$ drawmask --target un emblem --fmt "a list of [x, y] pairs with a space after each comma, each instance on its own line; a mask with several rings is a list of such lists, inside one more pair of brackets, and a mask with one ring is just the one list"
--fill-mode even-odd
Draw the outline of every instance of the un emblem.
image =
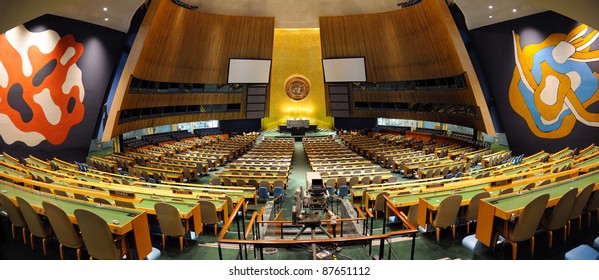
[[289, 98], [295, 101], [300, 101], [306, 98], [310, 91], [310, 84], [308, 80], [304, 76], [298, 75], [293, 75], [288, 78], [285, 82], [285, 92]]

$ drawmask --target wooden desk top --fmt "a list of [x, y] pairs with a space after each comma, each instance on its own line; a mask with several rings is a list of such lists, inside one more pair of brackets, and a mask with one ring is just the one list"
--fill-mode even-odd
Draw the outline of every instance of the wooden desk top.
[[[127, 209], [118, 207], [106, 206], [99, 207], [95, 204], [70, 199], [35, 191], [10, 183], [4, 181], [0, 181], [0, 190], [17, 205], [16, 198], [17, 196], [21, 197], [30, 203], [37, 213], [44, 215], [45, 213], [43, 209], [42, 202], [47, 201], [56, 205], [62, 209], [67, 215], [73, 224], [78, 224], [74, 214], [75, 209], [84, 209], [92, 212], [96, 214], [106, 221], [112, 233], [122, 236], [132, 231], [135, 236], [135, 246], [138, 252], [139, 259], [143, 259], [151, 252], [152, 248], [150, 237], [148, 220], [146, 212], [134, 209]], [[117, 225], [114, 221], [118, 221]]]
[[463, 193], [474, 192], [478, 193], [484, 191], [483, 186], [485, 185], [481, 184], [467, 187], [460, 191], [456, 191], [455, 189], [445, 189], [439, 188], [439, 190], [435, 190], [434, 188], [427, 189], [427, 191], [425, 192], [399, 196], [391, 197], [389, 199], [395, 207], [405, 207], [413, 205], [420, 202], [418, 201], [422, 198], [432, 197], [434, 198], [433, 202], [435, 202], [437, 198], [435, 197], [442, 197], [447, 196], [453, 193], [461, 194]]
[[[599, 182], [599, 172], [593, 172], [587, 174], [578, 176], [567, 180], [552, 183], [548, 185], [534, 188], [532, 190], [518, 193], [514, 193], [491, 199], [487, 199], [486, 202], [493, 205], [496, 210], [496, 216], [503, 219], [510, 219], [510, 216], [513, 212], [517, 217], [520, 211], [531, 201], [538, 196], [546, 193], [550, 194], [550, 201], [547, 207], [554, 206], [564, 193], [572, 188], [577, 187], [580, 191], [589, 184]], [[597, 189], [599, 185], [596, 185], [595, 190]]]
[[[85, 209], [101, 216], [108, 224], [114, 234], [123, 235], [132, 229], [130, 223], [145, 211], [134, 209], [125, 209], [118, 207], [99, 207], [95, 204], [54, 195], [45, 193], [2, 181], [0, 181], [0, 191], [10, 198], [16, 204], [16, 197], [19, 196], [25, 199], [33, 206], [37, 213], [44, 214], [42, 202], [47, 201], [56, 205], [63, 209], [70, 217], [72, 222], [77, 223], [73, 213], [75, 209]], [[113, 220], [119, 220], [119, 225], [113, 224]], [[133, 214], [133, 216], [128, 215]]]
[[498, 197], [493, 197], [481, 200], [479, 208], [479, 213], [476, 234], [477, 239], [488, 246], [490, 245], [493, 233], [493, 222], [496, 217], [505, 221], [510, 220], [512, 214], [518, 217], [523, 208], [532, 200], [542, 194], [549, 194], [550, 196], [547, 207], [551, 207], [557, 204], [562, 195], [572, 188], [577, 187], [580, 191], [586, 186], [592, 183], [595, 184], [594, 189], [595, 190], [599, 189], [599, 184], [595, 183], [599, 181], [599, 171], [594, 171], [589, 173], [577, 176], [570, 179], [557, 182], [545, 186], [533, 188], [531, 191], [518, 192]]
[[389, 179], [392, 176], [389, 170], [383, 170], [385, 171], [375, 172], [376, 171], [358, 174], [346, 174], [330, 175], [322, 176], [322, 179], [325, 181], [332, 178], [337, 179], [341, 177], [345, 177], [348, 181], [353, 177], [358, 177], [360, 181], [363, 177], [370, 177], [371, 180], [374, 176], [380, 175], [381, 177], [382, 175], [382, 179], [385, 180]]

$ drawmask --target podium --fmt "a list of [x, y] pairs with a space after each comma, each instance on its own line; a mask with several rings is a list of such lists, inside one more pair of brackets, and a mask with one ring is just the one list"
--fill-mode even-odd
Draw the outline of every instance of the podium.
[[287, 129], [294, 129], [299, 128], [308, 129], [309, 127], [309, 120], [288, 120], [287, 119], [286, 124]]
[[285, 124], [283, 125], [279, 125], [279, 132], [282, 133], [289, 133], [293, 136], [302, 136], [310, 132], [315, 132], [318, 130], [317, 125], [311, 125], [309, 124], [309, 120], [287, 120]]

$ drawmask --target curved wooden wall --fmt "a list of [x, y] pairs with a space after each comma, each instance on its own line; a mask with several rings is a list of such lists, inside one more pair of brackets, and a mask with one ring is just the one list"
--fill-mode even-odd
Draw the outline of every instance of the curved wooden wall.
[[246, 115], [239, 112], [220, 112], [218, 113], [196, 114], [190, 114], [170, 116], [150, 118], [142, 119], [119, 124], [115, 131], [115, 135], [119, 135], [127, 132], [145, 128], [165, 125], [189, 122], [201, 121], [216, 120], [214, 119], [223, 120], [228, 120], [241, 119]]
[[246, 58], [271, 59], [274, 33], [274, 17], [255, 17], [216, 15], [182, 8], [167, 1], [162, 2], [154, 18], [148, 35], [133, 74], [137, 78], [154, 81], [201, 83], [215, 83], [222, 84], [227, 83], [228, 67], [229, 58]]
[[453, 104], [476, 105], [475, 101], [469, 89], [448, 89], [446, 90], [421, 90], [399, 91], [367, 91], [353, 92], [354, 102], [397, 102], [420, 103], [430, 103], [432, 102], [440, 104]]
[[346, 16], [320, 17], [320, 27], [323, 58], [350, 57], [362, 56], [366, 57], [366, 63], [367, 81], [373, 82], [415, 80], [455, 76], [464, 72], [445, 24], [440, 19], [440, 11], [432, 1], [424, 1], [411, 7], [382, 13]]
[[[169, 0], [153, 0], [135, 40], [119, 82], [109, 114], [102, 140], [107, 141], [125, 132], [160, 125], [217, 119], [219, 120], [246, 119], [247, 86], [242, 93], [200, 93], [196, 94], [176, 93], [161, 94], [153, 93], [129, 93], [129, 83], [133, 77], [149, 81], [181, 83], [216, 84], [226, 84], [228, 76], [228, 63], [230, 58], [243, 58], [272, 59], [272, 54], [274, 31], [274, 17], [254, 17], [207, 14], [200, 11], [185, 9], [174, 4]], [[241, 110], [237, 112], [220, 112], [149, 118], [119, 123], [121, 110], [153, 107], [195, 105], [200, 104], [241, 104]]]
[[[423, 0], [420, 4], [384, 13], [344, 16], [320, 17], [321, 46], [323, 58], [354, 57], [365, 57], [367, 82], [388, 82], [426, 80], [464, 75], [468, 85], [468, 89], [431, 91], [372, 92], [350, 93], [348, 97], [349, 117], [386, 117], [436, 121], [472, 127], [493, 136], [495, 132], [483, 93], [460, 35], [444, 0]], [[355, 102], [401, 102], [470, 105], [477, 106], [477, 117], [453, 116], [437, 113], [388, 111], [384, 110], [355, 110]], [[327, 103], [327, 112], [332, 112], [330, 103]]]
[[477, 109], [477, 117], [466, 116], [454, 114], [450, 114], [435, 112], [414, 112], [394, 110], [383, 110], [373, 109], [369, 110], [361, 109], [356, 109], [355, 102], [379, 102], [402, 103], [441, 104], [453, 105], [457, 104], [462, 105], [476, 105], [476, 102], [472, 94], [470, 89], [449, 89], [447, 90], [423, 90], [401, 91], [369, 91], [351, 92], [352, 98], [350, 102], [350, 113], [352, 117], [365, 118], [375, 118], [379, 117], [405, 119], [413, 119], [454, 124], [474, 128], [481, 131], [485, 129], [484, 123], [480, 117], [481, 112]]
[[173, 93], [171, 94], [127, 94], [127, 95], [120, 110], [130, 109], [154, 107], [178, 106], [189, 105], [216, 104], [242, 104], [245, 100], [245, 94], [241, 93]]
[[436, 122], [454, 124], [474, 128], [479, 130], [484, 127], [482, 121], [478, 118], [473, 118], [459, 115], [425, 112], [409, 112], [403, 111], [381, 110], [376, 110], [356, 110], [352, 113], [352, 117], [359, 118], [373, 118], [373, 117], [401, 119], [412, 119]]

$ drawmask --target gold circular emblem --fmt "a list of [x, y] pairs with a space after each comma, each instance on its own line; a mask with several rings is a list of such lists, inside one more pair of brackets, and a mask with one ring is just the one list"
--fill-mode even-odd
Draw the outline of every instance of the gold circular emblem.
[[303, 100], [305, 98], [306, 98], [310, 91], [310, 84], [306, 77], [295, 75], [288, 78], [285, 82], [285, 92], [290, 99], [297, 101]]

